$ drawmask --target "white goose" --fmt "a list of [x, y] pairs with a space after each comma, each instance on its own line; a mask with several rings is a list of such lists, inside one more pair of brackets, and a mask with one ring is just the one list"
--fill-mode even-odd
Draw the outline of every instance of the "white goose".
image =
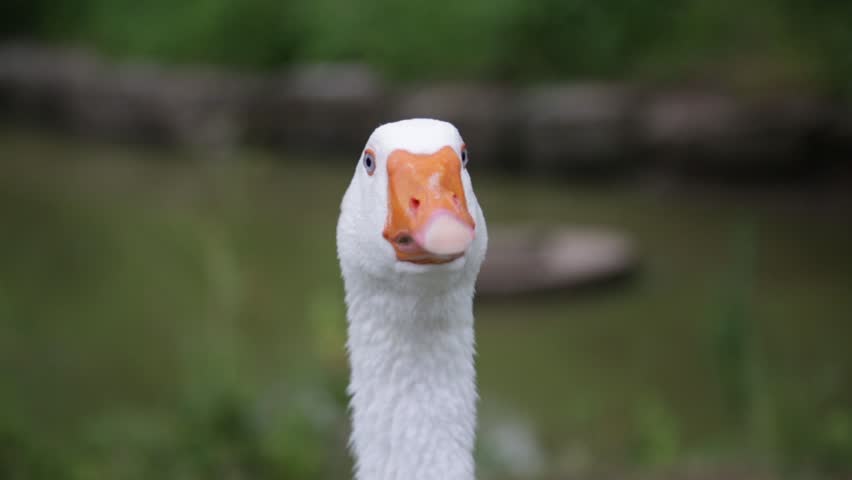
[[474, 478], [473, 452], [476, 424], [476, 399], [472, 302], [475, 281], [486, 252], [487, 234], [484, 217], [475, 197], [466, 167], [468, 152], [456, 128], [447, 122], [414, 118], [377, 127], [369, 139], [342, 202], [337, 231], [338, 254], [345, 286], [348, 324], [348, 346], [351, 369], [350, 386], [353, 430], [350, 443], [355, 459], [357, 480], [470, 480]]

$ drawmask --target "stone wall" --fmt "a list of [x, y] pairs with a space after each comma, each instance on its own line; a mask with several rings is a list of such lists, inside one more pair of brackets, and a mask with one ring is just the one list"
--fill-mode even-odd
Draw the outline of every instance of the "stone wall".
[[659, 88], [605, 83], [542, 85], [523, 89], [470, 83], [392, 86], [364, 65], [339, 64], [303, 66], [272, 74], [239, 74], [223, 70], [112, 63], [86, 52], [49, 49], [23, 45], [0, 46], [0, 121], [38, 126], [106, 140], [219, 149], [247, 144], [330, 153], [350, 161], [375, 126], [395, 119], [420, 116], [438, 117], [454, 122], [464, 134], [477, 164], [516, 171], [621, 173], [662, 167], [681, 171], [776, 176], [821, 168], [830, 163], [845, 163], [852, 148], [852, 108], [823, 97], [797, 91], [760, 99], [741, 97], [723, 89]]

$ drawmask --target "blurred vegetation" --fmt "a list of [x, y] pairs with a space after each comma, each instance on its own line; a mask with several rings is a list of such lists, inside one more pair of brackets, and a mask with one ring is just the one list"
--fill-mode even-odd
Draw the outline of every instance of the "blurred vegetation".
[[[240, 151], [212, 163], [194, 153], [154, 151], [90, 145], [19, 134], [0, 134], [0, 385], [0, 479], [193, 478], [346, 479], [350, 466], [347, 450], [345, 323], [333, 233], [341, 195], [352, 169], [316, 158], [286, 161], [259, 152]], [[652, 472], [691, 465], [738, 466], [809, 476], [848, 476], [852, 469], [852, 322], [850, 226], [830, 209], [821, 213], [761, 198], [692, 195], [674, 198], [628, 187], [595, 188], [476, 175], [477, 194], [492, 223], [523, 221], [612, 225], [633, 235], [642, 247], [645, 269], [636, 283], [597, 294], [477, 302], [478, 375], [483, 416], [478, 457], [484, 478], [505, 478], [508, 465], [536, 465], [540, 454], [549, 474], [559, 475], [613, 465]], [[506, 442], [488, 432], [504, 432], [510, 444], [534, 437], [542, 449], [502, 458]], [[530, 424], [513, 433], [512, 423], [528, 417]]]
[[590, 0], [474, 0], [463, 2], [440, 0], [405, 2], [374, 0], [351, 2], [344, 0], [291, 1], [271, 0], [154, 0], [142, 3], [129, 0], [12, 0], [1, 7], [0, 36], [28, 36], [47, 41], [91, 46], [121, 58], [141, 58], [164, 62], [224, 64], [241, 68], [276, 68], [296, 62], [331, 61], [366, 61], [399, 80], [458, 79], [472, 78], [526, 82], [560, 79], [637, 78], [658, 81], [702, 79], [719, 80], [755, 90], [805, 86], [847, 92], [852, 88], [852, 57], [847, 50], [852, 41], [852, 2], [825, 0], [719, 0], [714, 2], [689, 0], [612, 0], [605, 2]]
[[[339, 200], [351, 173], [313, 158], [280, 162], [260, 152], [241, 151], [212, 164], [186, 152], [128, 150], [15, 134], [0, 133], [0, 427], [0, 479], [217, 478], [331, 479], [348, 477], [343, 303], [332, 237]], [[642, 245], [646, 268], [636, 285], [599, 295], [477, 303], [479, 367], [484, 432], [497, 431], [505, 403], [521, 410], [532, 424], [518, 438], [537, 436], [550, 474], [614, 465], [655, 471], [686, 465], [741, 465], [807, 476], [852, 474], [852, 256], [852, 231], [842, 215], [768, 205], [757, 199], [665, 199], [626, 187], [598, 189], [477, 176], [477, 191], [491, 222], [526, 221], [608, 224], [631, 233]], [[0, 3], [0, 36], [95, 48], [119, 59], [267, 70], [313, 61], [364, 61], [398, 81], [476, 79], [525, 83], [567, 79], [635, 79], [653, 82], [711, 80], [759, 92], [802, 87], [852, 95], [852, 2], [825, 0], [655, 0], [547, 0], [395, 1], [167, 0], [10, 0]], [[489, 440], [480, 438], [479, 463], [484, 473], [504, 473], [511, 464]]]

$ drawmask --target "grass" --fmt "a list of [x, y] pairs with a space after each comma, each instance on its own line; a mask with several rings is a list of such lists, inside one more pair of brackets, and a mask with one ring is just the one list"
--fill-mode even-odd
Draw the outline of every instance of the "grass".
[[[121, 148], [8, 132], [0, 135], [0, 372], [0, 472], [11, 478], [137, 478], [200, 478], [236, 472], [249, 478], [339, 478], [347, 473], [342, 297], [333, 236], [340, 197], [353, 168], [327, 158], [278, 158], [263, 152], [242, 151], [214, 162], [197, 153]], [[847, 344], [852, 332], [852, 257], [848, 253], [852, 232], [832, 206], [802, 207], [799, 196], [772, 202], [762, 195], [654, 194], [625, 185], [591, 186], [494, 176], [474, 170], [478, 195], [491, 223], [524, 221], [607, 225], [634, 235], [643, 254], [642, 274], [628, 286], [582, 295], [477, 302], [478, 365], [483, 412], [511, 409], [530, 419], [554, 474], [571, 458], [588, 467], [613, 465], [654, 471], [699, 461], [706, 465], [743, 465], [794, 473], [848, 474], [852, 468], [852, 355]], [[500, 418], [483, 415], [485, 425]]]

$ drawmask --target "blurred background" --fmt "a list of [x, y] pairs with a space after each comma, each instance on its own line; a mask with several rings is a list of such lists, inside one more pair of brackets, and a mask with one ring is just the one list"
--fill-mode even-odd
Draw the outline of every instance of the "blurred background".
[[368, 134], [382, 122], [422, 115], [456, 122], [471, 151], [470, 171], [494, 235], [476, 303], [480, 413], [477, 464], [482, 479], [657, 478], [848, 478], [852, 473], [852, 106], [852, 3], [840, 1], [760, 0], [547, 0], [395, 1], [166, 0], [6, 0], [0, 11], [0, 479], [349, 479], [344, 305], [333, 236], [340, 200]]

